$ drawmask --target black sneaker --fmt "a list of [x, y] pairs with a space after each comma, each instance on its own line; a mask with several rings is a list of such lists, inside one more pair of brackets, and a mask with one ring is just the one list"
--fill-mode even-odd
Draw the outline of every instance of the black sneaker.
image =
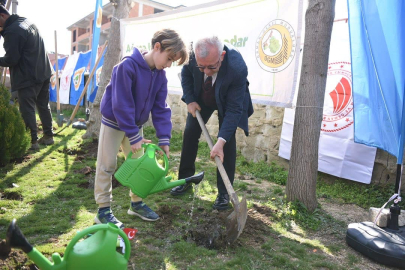
[[217, 210], [226, 210], [230, 208], [229, 205], [229, 195], [227, 194], [218, 194], [218, 195], [214, 203], [213, 208]]
[[97, 224], [103, 224], [112, 223], [114, 224], [121, 229], [125, 228], [124, 227], [123, 223], [116, 219], [111, 210], [110, 207], [106, 207], [98, 210], [98, 212], [95, 218], [94, 217], [94, 222]]
[[192, 186], [192, 183], [186, 183], [186, 184], [178, 186], [172, 189], [170, 192], [171, 195], [176, 196], [185, 194]]

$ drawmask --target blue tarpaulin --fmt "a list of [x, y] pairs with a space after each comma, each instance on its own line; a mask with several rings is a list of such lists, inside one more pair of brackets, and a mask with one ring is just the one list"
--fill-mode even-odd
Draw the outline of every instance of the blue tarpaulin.
[[355, 142], [377, 147], [397, 157], [397, 163], [402, 165], [405, 130], [405, 97], [405, 1], [369, 0], [348, 0], [349, 20], [349, 28], [351, 48], [352, 74], [353, 82], [352, 81], [354, 104], [354, 138]]
[[[80, 52], [79, 54], [80, 54], [75, 67], [72, 78], [71, 82], [69, 103], [72, 105], [76, 105], [80, 97], [82, 92], [84, 89], [84, 74], [89, 63], [91, 55], [91, 51], [89, 51], [84, 53]], [[80, 105], [83, 105], [83, 98], [80, 103]]]
[[[51, 78], [51, 81], [49, 86], [50, 94], [50, 101], [55, 102], [57, 102], [56, 76], [56, 72]], [[67, 57], [63, 57], [65, 58], [58, 59], [58, 66], [59, 72], [58, 70], [59, 75], [60, 75], [63, 68], [67, 59]], [[53, 66], [53, 69], [56, 70], [56, 62]]]

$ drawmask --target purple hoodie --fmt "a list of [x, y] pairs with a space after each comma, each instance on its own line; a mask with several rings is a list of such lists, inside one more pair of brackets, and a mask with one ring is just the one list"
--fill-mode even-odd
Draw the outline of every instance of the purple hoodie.
[[169, 145], [170, 143], [172, 125], [171, 120], [171, 111], [166, 102], [167, 92], [167, 81], [165, 71], [155, 69], [151, 71], [148, 65], [137, 48], [135, 48], [131, 56], [123, 58], [123, 60], [113, 68], [111, 80], [106, 89], [101, 102], [102, 123], [114, 129], [124, 131], [131, 145], [139, 142], [142, 138], [139, 133], [140, 127], [148, 120], [150, 112], [152, 115], [152, 121], [156, 130], [156, 134], [159, 139], [159, 145]]

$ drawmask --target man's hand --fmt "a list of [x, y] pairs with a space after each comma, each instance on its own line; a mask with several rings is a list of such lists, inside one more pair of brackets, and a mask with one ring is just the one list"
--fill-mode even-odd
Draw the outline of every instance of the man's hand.
[[131, 144], [131, 149], [134, 154], [141, 150], [142, 148], [142, 144], [145, 143], [151, 143], [151, 140], [146, 139], [142, 138], [142, 140], [132, 145]]
[[161, 145], [163, 146], [159, 146], [165, 153], [168, 158], [170, 157], [169, 146], [170, 145]]
[[223, 163], [224, 155], [223, 148], [225, 144], [226, 143], [222, 140], [218, 140], [216, 144], [213, 147], [210, 153], [211, 160], [212, 159], [214, 159], [216, 155], [217, 156], [219, 157], [222, 163]]
[[197, 102], [192, 102], [188, 104], [187, 103], [187, 107], [189, 114], [190, 112], [195, 119], [196, 115], [195, 111], [197, 110], [201, 111], [201, 108]]

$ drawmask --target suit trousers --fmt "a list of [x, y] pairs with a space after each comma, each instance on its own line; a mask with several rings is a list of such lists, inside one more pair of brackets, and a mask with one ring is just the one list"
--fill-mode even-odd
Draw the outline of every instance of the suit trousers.
[[[195, 174], [195, 164], [198, 148], [199, 139], [201, 136], [202, 130], [198, 122], [197, 118], [195, 118], [189, 113], [188, 113], [185, 130], [184, 130], [182, 147], [178, 178], [179, 179], [183, 179], [191, 176]], [[224, 153], [224, 159], [223, 164], [231, 184], [233, 184], [236, 164], [236, 145], [235, 132], [225, 144], [223, 149]], [[204, 106], [203, 102], [199, 102], [201, 109], [200, 113], [205, 124], [209, 119], [215, 110], [215, 109], [205, 106]], [[219, 194], [227, 194], [227, 191], [218, 169], [217, 170], [217, 186]], [[223, 118], [218, 115], [219, 124], [219, 128], [221, 128]]]
[[49, 104], [49, 80], [47, 80], [42, 83], [33, 85], [29, 87], [23, 88], [18, 90], [18, 101], [21, 114], [27, 128], [29, 128], [31, 132], [31, 141], [34, 142], [38, 140], [37, 131], [37, 127], [35, 111], [35, 107], [37, 108], [40, 120], [41, 120], [44, 134], [49, 136], [53, 136], [52, 119], [51, 112]]
[[[96, 172], [94, 188], [94, 193], [96, 202], [99, 206], [99, 208], [110, 207], [112, 199], [112, 175], [115, 173], [117, 165], [117, 155], [121, 146], [126, 158], [131, 151], [131, 147], [128, 139], [125, 135], [125, 132], [111, 128], [103, 124], [101, 124], [98, 146], [98, 150], [96, 168]], [[130, 191], [131, 202], [135, 202], [142, 201], [142, 199]], [[134, 158], [138, 158], [142, 156], [144, 152], [143, 147], [142, 150], [133, 155]], [[142, 128], [138, 133], [143, 136]]]

